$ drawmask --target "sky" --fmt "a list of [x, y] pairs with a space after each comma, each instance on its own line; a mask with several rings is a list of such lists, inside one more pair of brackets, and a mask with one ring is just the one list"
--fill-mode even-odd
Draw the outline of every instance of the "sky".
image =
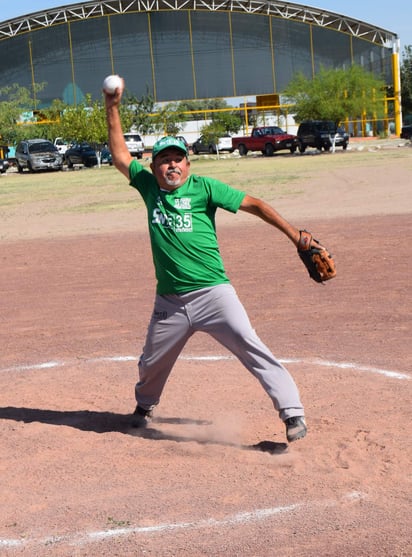
[[[392, 2], [385, 0], [342, 0], [304, 0], [298, 3], [308, 6], [321, 8], [368, 22], [397, 34], [401, 41], [401, 52], [406, 45], [412, 45], [412, 0], [399, 0]], [[61, 0], [17, 0], [0, 0], [0, 15], [3, 21], [38, 11], [83, 2]]]

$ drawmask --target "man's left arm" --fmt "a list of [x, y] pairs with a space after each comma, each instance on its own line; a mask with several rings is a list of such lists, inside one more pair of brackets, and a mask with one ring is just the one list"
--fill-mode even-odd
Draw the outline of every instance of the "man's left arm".
[[312, 234], [305, 230], [299, 230], [287, 221], [274, 209], [267, 203], [260, 199], [250, 196], [246, 194], [239, 208], [239, 209], [259, 217], [285, 234], [294, 244], [297, 248], [298, 255], [304, 264], [311, 278], [317, 282], [322, 283], [336, 276], [336, 268], [335, 263], [332, 257], [328, 252], [318, 241], [313, 238]]

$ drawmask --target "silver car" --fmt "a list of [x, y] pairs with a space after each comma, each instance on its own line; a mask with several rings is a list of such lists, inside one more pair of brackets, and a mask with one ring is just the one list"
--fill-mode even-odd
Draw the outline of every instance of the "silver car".
[[233, 152], [232, 141], [231, 137], [228, 135], [219, 138], [217, 144], [211, 143], [207, 141], [206, 137], [202, 135], [192, 144], [192, 150], [194, 154], [198, 154], [204, 152], [212, 154], [223, 151]]
[[43, 139], [31, 139], [29, 140], [24, 140], [19, 143], [15, 151], [15, 155], [17, 170], [21, 173], [26, 168], [31, 172], [43, 170], [62, 170], [63, 166], [63, 157], [58, 151], [55, 145], [50, 141]]

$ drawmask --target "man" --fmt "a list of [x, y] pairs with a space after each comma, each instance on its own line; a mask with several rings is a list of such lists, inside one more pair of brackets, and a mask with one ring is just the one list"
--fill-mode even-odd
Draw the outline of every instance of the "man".
[[215, 231], [215, 213], [218, 207], [234, 212], [241, 210], [259, 217], [282, 232], [297, 246], [300, 238], [300, 231], [290, 224], [265, 202], [211, 178], [191, 175], [187, 147], [175, 137], [164, 137], [154, 144], [150, 172], [131, 156], [124, 141], [119, 114], [119, 106], [124, 88], [124, 81], [112, 96], [104, 91], [110, 146], [114, 165], [140, 193], [147, 207], [149, 232], [157, 283], [155, 303], [142, 354], [139, 361], [139, 379], [135, 387], [137, 405], [133, 415], [132, 426], [145, 427], [152, 416], [153, 409], [159, 402], [161, 394], [174, 364], [189, 338], [197, 331], [207, 332], [234, 354], [259, 381], [271, 400], [286, 428], [287, 440], [291, 442], [304, 437], [307, 431], [302, 404], [296, 384], [289, 373], [257, 336], [244, 309], [226, 275], [220, 254]]

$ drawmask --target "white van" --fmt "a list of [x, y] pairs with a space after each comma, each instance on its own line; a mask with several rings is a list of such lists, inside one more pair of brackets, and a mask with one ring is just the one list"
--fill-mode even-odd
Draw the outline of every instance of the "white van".
[[144, 148], [144, 144], [142, 140], [140, 135], [134, 132], [124, 133], [124, 138], [128, 149], [131, 155], [139, 159], [143, 158]]

